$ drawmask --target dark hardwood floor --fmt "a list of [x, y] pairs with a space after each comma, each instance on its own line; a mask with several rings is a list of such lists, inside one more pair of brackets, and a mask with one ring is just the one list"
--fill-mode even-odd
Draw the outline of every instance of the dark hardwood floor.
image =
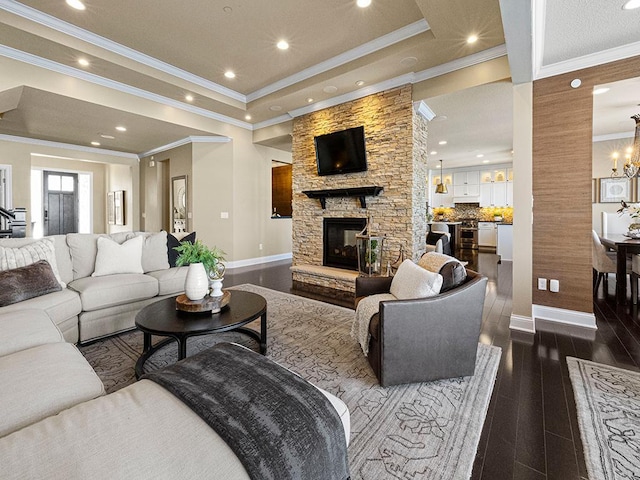
[[[637, 306], [615, 306], [615, 280], [613, 275], [606, 288], [601, 286], [594, 304], [598, 330], [594, 332], [561, 327], [538, 322], [536, 335], [517, 332], [509, 330], [512, 296], [512, 271], [510, 262], [497, 263], [498, 256], [488, 253], [466, 252], [460, 257], [469, 261], [469, 267], [489, 277], [480, 342], [502, 347], [502, 357], [473, 469], [472, 479], [501, 480], [506, 479], [529, 480], [557, 479], [570, 480], [588, 478], [585, 465], [572, 388], [565, 358], [571, 356], [638, 371], [640, 363], [640, 319]], [[288, 261], [257, 268], [239, 269], [225, 276], [225, 286], [250, 283], [285, 292], [299, 294], [333, 303], [341, 303], [332, 299], [293, 290]]]

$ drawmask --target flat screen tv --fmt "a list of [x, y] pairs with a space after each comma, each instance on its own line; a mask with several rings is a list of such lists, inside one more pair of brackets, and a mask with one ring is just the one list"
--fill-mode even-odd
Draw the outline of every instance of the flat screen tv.
[[364, 127], [360, 126], [315, 137], [316, 158], [318, 175], [332, 175], [366, 171], [367, 167], [364, 132]]

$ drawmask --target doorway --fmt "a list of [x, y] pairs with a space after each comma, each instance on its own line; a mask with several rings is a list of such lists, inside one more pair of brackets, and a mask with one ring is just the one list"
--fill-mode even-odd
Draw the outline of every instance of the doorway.
[[62, 172], [43, 171], [43, 180], [44, 235], [58, 235], [78, 232], [78, 174]]

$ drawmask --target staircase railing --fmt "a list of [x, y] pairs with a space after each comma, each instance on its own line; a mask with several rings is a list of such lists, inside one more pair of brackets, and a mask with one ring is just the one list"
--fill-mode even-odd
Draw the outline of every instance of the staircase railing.
[[5, 238], [13, 237], [14, 238], [21, 238], [26, 236], [26, 209], [22, 207], [18, 207], [12, 210], [8, 210], [0, 206], [0, 237]]

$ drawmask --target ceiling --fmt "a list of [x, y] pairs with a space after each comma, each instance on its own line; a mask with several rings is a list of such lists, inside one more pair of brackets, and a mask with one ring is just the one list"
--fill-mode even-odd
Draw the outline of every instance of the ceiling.
[[[85, 0], [86, 11], [71, 10], [63, 0], [0, 0], [0, 61], [11, 59], [59, 72], [87, 82], [157, 102], [161, 110], [179, 113], [161, 118], [107, 106], [82, 96], [61, 95], [54, 89], [32, 87], [29, 78], [0, 93], [0, 133], [88, 146], [93, 141], [100, 141], [100, 148], [140, 154], [194, 135], [225, 135], [216, 126], [194, 129], [181, 116], [183, 112], [252, 130], [278, 125], [299, 115], [392, 86], [428, 80], [444, 67], [481, 56], [488, 58], [504, 55], [505, 35], [512, 75], [529, 80], [576, 64], [576, 57], [584, 63], [599, 47], [633, 49], [638, 39], [639, 10], [621, 13], [620, 0], [589, 2], [585, 0], [548, 0], [535, 2], [547, 9], [531, 8], [531, 0], [374, 0], [369, 8], [358, 8], [353, 0], [326, 0], [319, 2], [292, 0], [192, 0], [183, 3], [172, 0]], [[439, 117], [430, 126], [430, 137], [448, 137], [447, 149], [439, 148], [451, 164], [477, 161], [476, 154], [484, 153], [487, 159], [508, 160], [510, 153], [511, 94], [508, 83], [502, 82], [448, 95], [423, 99]], [[265, 142], [280, 149], [291, 148], [285, 134]], [[531, 63], [521, 59], [532, 57], [532, 37], [538, 51], [542, 46], [544, 55], [535, 55]], [[274, 45], [283, 38], [290, 44], [284, 52]], [[114, 132], [115, 125], [127, 125], [127, 133]], [[478, 34], [477, 43], [466, 43], [469, 34]], [[90, 62], [85, 68], [76, 63], [81, 56]], [[223, 75], [229, 69], [237, 75], [231, 80]], [[115, 139], [101, 139], [99, 135], [111, 132]], [[590, 38], [588, 42], [580, 29], [589, 28]], [[575, 8], [567, 15], [567, 5]]]

